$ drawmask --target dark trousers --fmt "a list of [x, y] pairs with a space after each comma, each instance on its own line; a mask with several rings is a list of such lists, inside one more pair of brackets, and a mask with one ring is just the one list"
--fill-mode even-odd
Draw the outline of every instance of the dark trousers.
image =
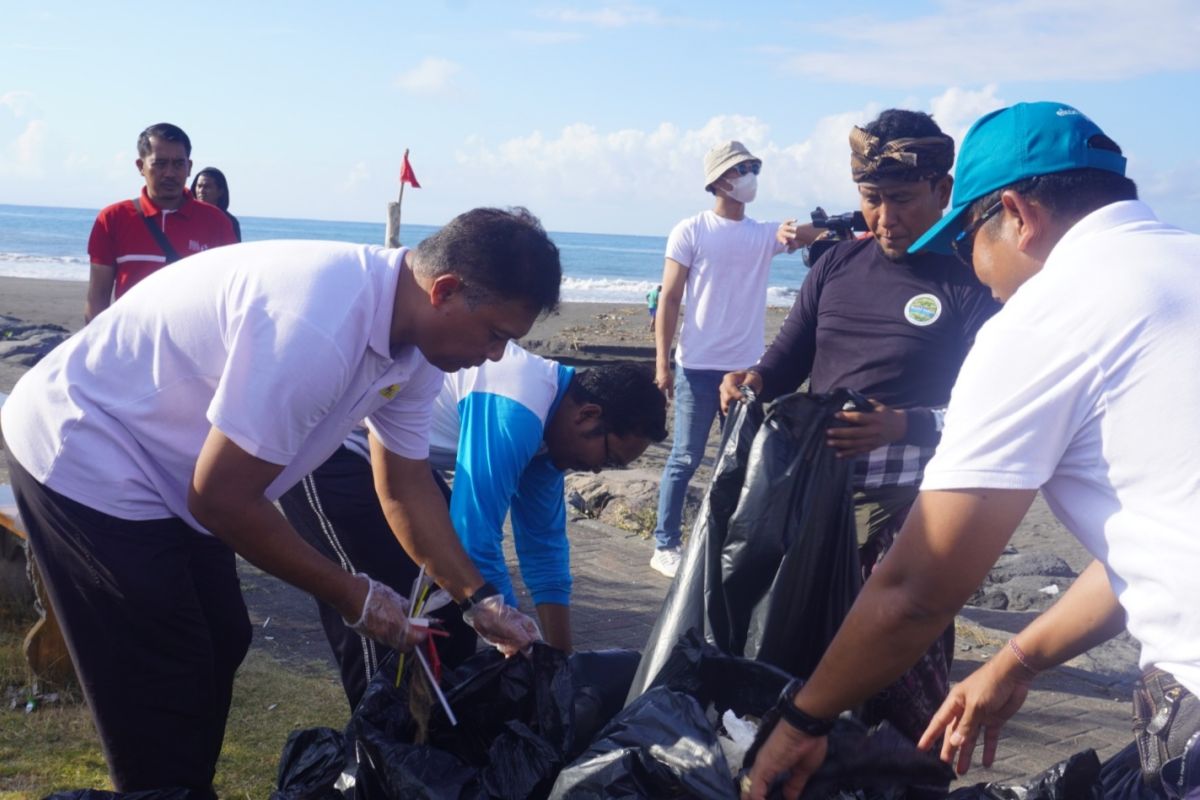
[[[375, 489], [370, 462], [342, 446], [325, 462], [278, 500], [289, 522], [308, 543], [348, 572], [364, 572], [408, 598], [419, 570], [395, 538], [384, 515]], [[318, 600], [317, 607], [325, 633], [339, 667], [344, 689], [352, 711], [356, 707], [383, 658], [392, 650], [359, 634], [346, 625], [338, 610]], [[432, 616], [442, 619], [450, 637], [436, 640], [441, 663], [453, 667], [475, 652], [478, 636], [462, 620], [456, 604], [452, 603]], [[450, 489], [434, 474], [448, 500]]]
[[249, 647], [251, 630], [236, 571], [234, 551], [214, 537], [196, 531], [177, 518], [131, 521], [113, 517], [64, 497], [37, 482], [10, 455], [8, 463], [19, 510], [104, 749], [113, 784], [121, 793], [169, 787], [189, 787], [195, 797], [212, 797], [212, 783], [230, 705], [234, 675]]

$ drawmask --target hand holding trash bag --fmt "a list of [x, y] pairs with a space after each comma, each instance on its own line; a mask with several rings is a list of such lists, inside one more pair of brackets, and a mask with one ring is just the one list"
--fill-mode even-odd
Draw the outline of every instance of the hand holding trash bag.
[[357, 621], [346, 619], [346, 623], [356, 632], [399, 651], [408, 651], [424, 640], [426, 634], [421, 630], [410, 627], [408, 615], [409, 603], [391, 588], [371, 578], [363, 572], [355, 576], [367, 579], [369, 586], [362, 610]]
[[828, 736], [813, 737], [808, 735], [781, 720], [775, 727], [757, 754], [750, 772], [741, 782], [741, 800], [765, 800], [770, 790], [777, 782], [782, 781], [783, 797], [787, 800], [797, 800], [808, 780], [818, 769], [824, 761], [828, 750]]
[[534, 621], [514, 608], [506, 604], [502, 595], [495, 594], [473, 603], [463, 614], [463, 618], [481, 638], [502, 652], [506, 657], [510, 657], [529, 648], [532, 643], [542, 639], [540, 630]]

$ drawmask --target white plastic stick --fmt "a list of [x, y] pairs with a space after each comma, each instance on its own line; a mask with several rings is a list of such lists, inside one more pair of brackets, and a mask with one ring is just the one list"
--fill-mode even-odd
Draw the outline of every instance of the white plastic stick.
[[436, 680], [432, 671], [422, 651], [418, 648], [413, 651], [418, 658], [432, 687], [448, 718], [453, 726], [457, 726], [457, 720]]

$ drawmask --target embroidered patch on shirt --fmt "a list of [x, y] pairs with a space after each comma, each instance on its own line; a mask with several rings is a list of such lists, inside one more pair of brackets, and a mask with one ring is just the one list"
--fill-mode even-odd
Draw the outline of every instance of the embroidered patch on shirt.
[[916, 326], [921, 327], [933, 324], [940, 316], [942, 312], [942, 304], [939, 298], [932, 294], [925, 293], [914, 296], [905, 304], [904, 316], [907, 321]]
[[390, 400], [396, 395], [400, 388], [398, 384], [393, 384], [380, 390], [379, 391], [380, 395], [389, 400]]

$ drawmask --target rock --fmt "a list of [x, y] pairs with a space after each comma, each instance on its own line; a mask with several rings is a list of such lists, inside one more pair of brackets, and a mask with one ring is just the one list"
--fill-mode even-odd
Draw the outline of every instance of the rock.
[[0, 360], [15, 365], [29, 367], [35, 364], [55, 347], [70, 336], [70, 332], [61, 326], [52, 324], [30, 324], [8, 316], [0, 315]]
[[1002, 593], [1007, 599], [1006, 610], [1013, 611], [1044, 610], [1057, 601], [1057, 597], [1042, 590], [1051, 585], [1057, 586], [1060, 592], [1068, 588], [1073, 580], [1069, 578], [1036, 575], [1016, 577], [1008, 581], [987, 587], [989, 591]]
[[[612, 470], [599, 473], [571, 473], [565, 478], [565, 489], [568, 505], [589, 517], [626, 530], [648, 533], [653, 530], [656, 522], [659, 487], [661, 471], [643, 469]], [[704, 488], [694, 480], [689, 488], [684, 510], [685, 532], [690, 520], [694, 518], [702, 500]]]
[[[1016, 553], [1002, 555], [990, 572], [988, 578], [989, 583], [1003, 583], [1019, 577], [1042, 576], [1061, 578], [1075, 578], [1076, 574], [1063, 558], [1049, 553]], [[1049, 585], [1053, 581], [1046, 581], [1042, 586]]]
[[998, 590], [994, 587], [985, 585], [976, 591], [967, 601], [967, 605], [994, 610], [1006, 610], [1008, 607], [1008, 596], [1002, 591]]

